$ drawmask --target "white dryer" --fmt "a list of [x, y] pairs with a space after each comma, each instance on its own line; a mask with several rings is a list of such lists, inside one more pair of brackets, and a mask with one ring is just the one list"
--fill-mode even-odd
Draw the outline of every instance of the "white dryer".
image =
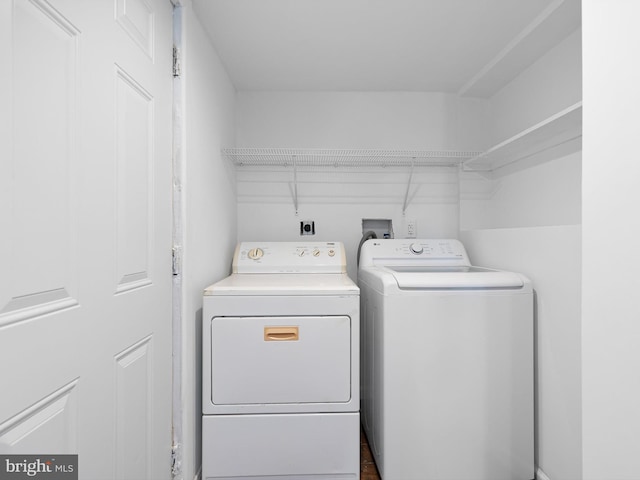
[[534, 478], [533, 292], [529, 280], [520, 274], [473, 267], [463, 246], [458, 240], [369, 240], [362, 245], [359, 265], [358, 282], [361, 290], [362, 410], [363, 424], [382, 480], [529, 480]]
[[202, 479], [357, 479], [360, 467], [359, 374], [359, 289], [347, 275], [344, 248], [340, 242], [252, 242], [239, 244], [234, 255], [232, 275], [205, 289], [203, 304], [203, 424]]

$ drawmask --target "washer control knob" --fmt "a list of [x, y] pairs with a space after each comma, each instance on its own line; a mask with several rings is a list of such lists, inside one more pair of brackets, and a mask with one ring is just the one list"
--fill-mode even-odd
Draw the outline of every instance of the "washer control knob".
[[248, 257], [253, 260], [257, 260], [261, 258], [264, 254], [264, 251], [260, 248], [252, 248], [248, 253]]
[[410, 248], [410, 251], [415, 254], [419, 254], [423, 253], [424, 249], [423, 249], [422, 245], [421, 245], [417, 243], [412, 243], [409, 248]]

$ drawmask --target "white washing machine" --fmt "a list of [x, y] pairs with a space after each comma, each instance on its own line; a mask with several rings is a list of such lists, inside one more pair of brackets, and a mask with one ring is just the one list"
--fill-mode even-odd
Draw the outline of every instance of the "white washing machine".
[[300, 480], [358, 479], [360, 466], [359, 373], [359, 289], [347, 275], [344, 247], [340, 242], [252, 242], [239, 244], [234, 255], [232, 275], [205, 289], [203, 304], [203, 434], [202, 479]]
[[473, 267], [462, 244], [456, 240], [368, 240], [361, 248], [358, 281], [361, 290], [362, 412], [364, 427], [381, 476], [385, 480], [529, 480], [534, 478], [533, 294], [530, 282], [520, 274]]

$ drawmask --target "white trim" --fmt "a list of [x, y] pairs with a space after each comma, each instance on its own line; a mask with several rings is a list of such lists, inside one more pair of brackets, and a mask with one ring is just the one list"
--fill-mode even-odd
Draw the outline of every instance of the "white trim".
[[[183, 480], [183, 451], [182, 447], [184, 438], [182, 413], [183, 409], [183, 376], [182, 372], [183, 366], [182, 302], [183, 298], [182, 271], [182, 255], [174, 255], [172, 286], [172, 348], [173, 354], [172, 373], [173, 377], [172, 394], [172, 476], [173, 480]], [[181, 76], [173, 76], [173, 150], [172, 154], [173, 170], [173, 218], [172, 247], [175, 252], [180, 251], [184, 238], [184, 202], [182, 184], [184, 180], [183, 144], [184, 138], [184, 123], [183, 119], [184, 105], [184, 83]], [[173, 38], [174, 48], [181, 49], [183, 30], [182, 1], [173, 2]]]

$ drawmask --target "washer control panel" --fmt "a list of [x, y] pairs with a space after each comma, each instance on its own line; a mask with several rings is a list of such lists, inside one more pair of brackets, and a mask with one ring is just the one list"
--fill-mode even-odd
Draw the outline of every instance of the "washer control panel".
[[346, 273], [346, 258], [343, 244], [339, 242], [242, 242], [237, 247], [234, 255], [233, 266], [233, 273]]
[[361, 250], [360, 261], [360, 266], [369, 265], [443, 265], [460, 266], [471, 265], [465, 249], [460, 241], [452, 239], [374, 239], [364, 243]]

